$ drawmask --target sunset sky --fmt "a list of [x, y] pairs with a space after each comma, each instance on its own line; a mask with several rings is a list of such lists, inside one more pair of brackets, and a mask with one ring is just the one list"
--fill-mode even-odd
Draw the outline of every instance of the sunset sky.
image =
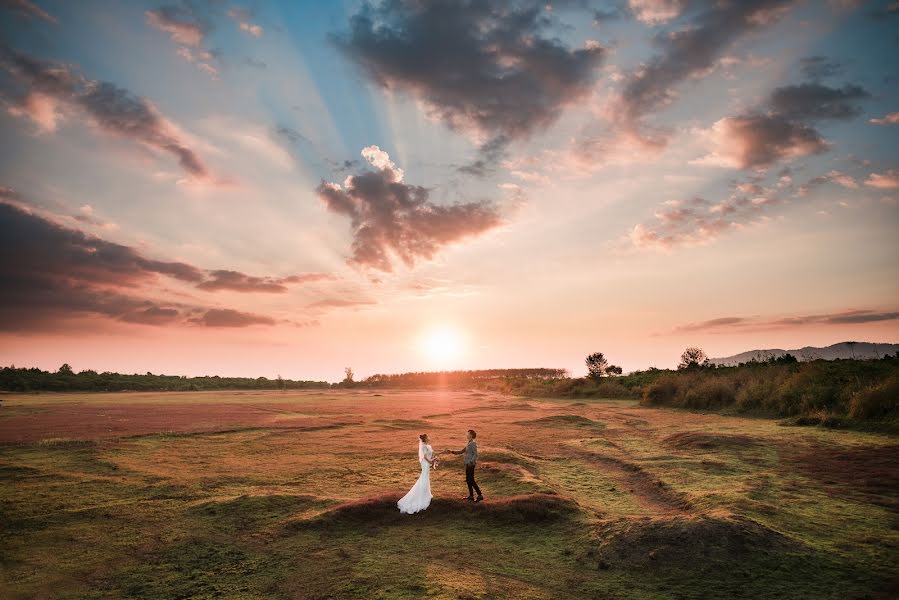
[[744, 0], [663, 0], [532, 2], [521, 0], [388, 0], [384, 2], [66, 2], [3, 0], [0, 4], [0, 364], [191, 375], [210, 374], [340, 380], [347, 365], [361, 378], [374, 373], [463, 368], [560, 367], [582, 375], [584, 355], [599, 350], [626, 370], [673, 366], [685, 345], [699, 345], [713, 358], [755, 348], [791, 348], [847, 341], [899, 342], [899, 54], [899, 2]]

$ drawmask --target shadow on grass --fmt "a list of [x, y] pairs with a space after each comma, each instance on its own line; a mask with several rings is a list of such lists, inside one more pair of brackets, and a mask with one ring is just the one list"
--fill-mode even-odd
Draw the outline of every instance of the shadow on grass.
[[417, 525], [449, 520], [474, 520], [499, 524], [527, 524], [531, 525], [577, 519], [582, 514], [577, 503], [565, 497], [542, 493], [533, 493], [474, 503], [467, 501], [442, 498], [434, 498], [427, 510], [413, 515], [400, 514], [397, 507], [398, 495], [389, 495], [366, 498], [339, 505], [309, 519], [293, 521], [287, 525], [287, 529], [324, 528], [340, 525], [364, 524], [368, 526], [387, 526]]

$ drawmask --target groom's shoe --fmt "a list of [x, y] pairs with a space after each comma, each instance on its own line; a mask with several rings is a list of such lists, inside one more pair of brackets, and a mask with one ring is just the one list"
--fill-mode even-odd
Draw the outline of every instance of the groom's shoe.
[[462, 498], [463, 501], [472, 501], [474, 500], [473, 496], [467, 496]]
[[483, 496], [481, 496], [479, 495], [474, 501], [475, 503], [480, 502], [484, 500]]

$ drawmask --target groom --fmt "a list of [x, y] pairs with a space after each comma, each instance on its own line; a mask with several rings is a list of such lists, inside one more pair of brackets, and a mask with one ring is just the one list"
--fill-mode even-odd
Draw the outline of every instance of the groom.
[[[474, 474], [478, 455], [477, 444], [475, 440], [477, 434], [475, 430], [469, 429], [467, 433], [468, 444], [460, 451], [446, 450], [452, 454], [463, 455], [463, 461], [465, 466], [466, 480], [469, 492], [469, 495], [463, 499], [470, 501], [479, 502], [484, 499], [480, 489], [475, 481]], [[477, 498], [473, 498], [475, 490], [477, 493]]]

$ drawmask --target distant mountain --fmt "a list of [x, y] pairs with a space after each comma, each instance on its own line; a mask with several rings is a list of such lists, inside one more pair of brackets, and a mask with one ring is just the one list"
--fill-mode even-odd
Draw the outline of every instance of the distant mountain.
[[820, 359], [829, 360], [854, 358], [859, 359], [881, 358], [887, 354], [894, 355], [899, 349], [899, 344], [858, 342], [843, 342], [822, 348], [807, 346], [802, 348], [789, 350], [775, 349], [752, 350], [731, 356], [720, 358], [711, 358], [710, 362], [725, 366], [732, 366], [755, 359], [764, 360], [773, 356], [777, 357], [789, 353], [801, 361], [807, 361]]

